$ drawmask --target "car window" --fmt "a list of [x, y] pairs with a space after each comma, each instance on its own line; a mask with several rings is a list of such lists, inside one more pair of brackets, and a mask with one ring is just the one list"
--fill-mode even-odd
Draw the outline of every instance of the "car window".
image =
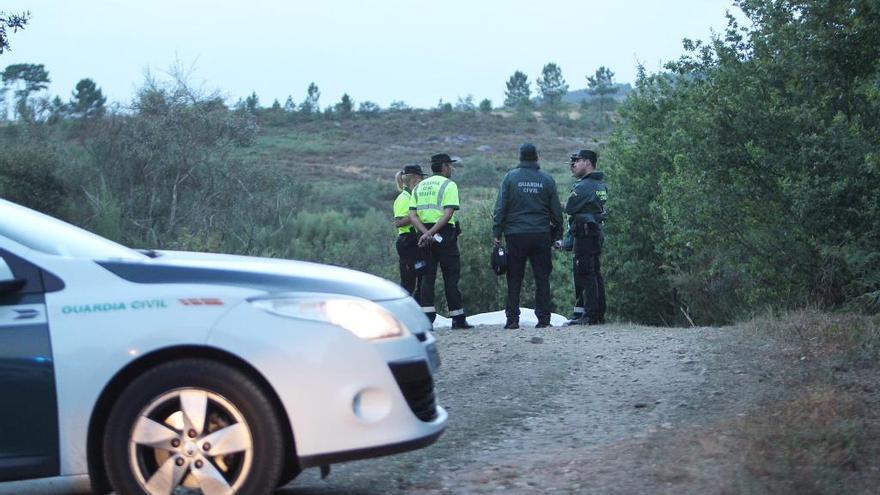
[[47, 254], [96, 259], [131, 259], [144, 260], [146, 256], [136, 251], [62, 221], [16, 204], [0, 199], [0, 234], [21, 245]]
[[0, 254], [0, 281], [9, 281], [15, 279], [14, 275], [11, 269], [4, 259]]

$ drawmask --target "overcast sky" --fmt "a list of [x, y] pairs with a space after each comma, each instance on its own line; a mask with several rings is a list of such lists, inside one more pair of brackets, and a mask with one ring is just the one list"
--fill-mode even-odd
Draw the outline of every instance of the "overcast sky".
[[291, 94], [297, 103], [303, 101], [308, 84], [313, 81], [320, 87], [322, 107], [337, 102], [346, 91], [357, 103], [368, 99], [384, 107], [396, 99], [420, 108], [472, 94], [477, 101], [487, 97], [499, 106], [504, 99], [505, 82], [516, 69], [525, 72], [533, 84], [545, 63], [556, 62], [572, 90], [586, 87], [585, 76], [603, 65], [613, 70], [617, 82], [633, 82], [639, 62], [652, 72], [680, 55], [682, 38], [706, 39], [726, 26], [725, 11], [739, 14], [730, 0], [433, 0], [286, 0], [81, 0], [2, 0], [0, 10], [17, 13], [28, 9], [32, 15], [26, 30], [10, 34], [11, 51], [0, 54], [0, 68], [15, 63], [44, 63], [52, 81], [50, 92], [68, 100], [77, 80], [91, 77], [112, 101], [127, 103], [142, 83], [146, 69], [159, 76], [176, 61], [193, 70], [191, 80], [234, 101], [255, 91], [264, 107]]

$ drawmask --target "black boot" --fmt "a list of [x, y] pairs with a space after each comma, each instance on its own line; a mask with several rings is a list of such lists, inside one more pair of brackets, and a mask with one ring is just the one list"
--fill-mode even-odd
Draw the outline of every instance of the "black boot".
[[465, 315], [459, 315], [452, 318], [452, 324], [451, 329], [469, 329], [473, 328], [473, 325], [469, 324], [466, 319]]
[[573, 319], [566, 322], [566, 325], [569, 326], [583, 325], [585, 326], [590, 324], [589, 320], [585, 316], [581, 316], [580, 318]]
[[547, 319], [539, 319], [539, 320], [535, 328], [547, 328], [552, 326], [550, 322], [549, 318]]
[[508, 329], [512, 330], [519, 329], [519, 319], [517, 318], [512, 318], [508, 317], [505, 324], [504, 329]]

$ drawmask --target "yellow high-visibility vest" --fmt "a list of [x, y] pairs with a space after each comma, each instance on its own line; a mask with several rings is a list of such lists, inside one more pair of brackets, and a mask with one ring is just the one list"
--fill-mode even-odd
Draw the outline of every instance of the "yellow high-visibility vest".
[[[422, 223], [429, 224], [437, 223], [443, 216], [446, 208], [459, 209], [459, 195], [456, 183], [438, 173], [420, 182], [412, 192], [409, 206], [409, 210], [416, 210], [418, 216]], [[455, 225], [455, 216], [450, 219], [449, 224]]]
[[[393, 212], [395, 219], [407, 218], [411, 199], [410, 191], [403, 189], [393, 203]], [[398, 228], [399, 234], [406, 234], [414, 231], [414, 227], [411, 225], [406, 225]]]

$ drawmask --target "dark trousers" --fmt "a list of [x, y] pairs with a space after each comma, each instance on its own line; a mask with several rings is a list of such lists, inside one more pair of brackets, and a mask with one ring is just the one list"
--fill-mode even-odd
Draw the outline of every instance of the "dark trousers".
[[578, 266], [576, 258], [572, 257], [572, 271], [574, 283], [575, 304], [573, 310], [573, 319], [582, 318], [585, 312], [583, 295], [584, 288], [582, 284], [582, 277], [578, 276], [577, 267]]
[[581, 287], [580, 298], [585, 309], [585, 316], [591, 322], [603, 322], [606, 308], [605, 299], [604, 279], [601, 274], [600, 260], [601, 248], [600, 232], [594, 230], [588, 232], [583, 237], [574, 237], [574, 257], [575, 287]]
[[421, 278], [419, 269], [417, 270], [416, 263], [425, 263], [421, 259], [420, 251], [417, 244], [419, 236], [417, 233], [399, 234], [396, 243], [396, 248], [399, 256], [400, 284], [418, 303], [421, 297], [420, 292]]
[[[446, 225], [437, 233], [443, 238], [442, 242], [433, 242], [421, 250], [422, 254], [426, 263], [425, 272], [422, 279], [420, 305], [427, 316], [433, 322], [436, 316], [436, 310], [434, 306], [434, 300], [435, 284], [438, 268], [441, 270], [444, 282], [446, 301], [451, 317], [464, 317], [461, 293], [458, 286], [461, 272], [460, 259], [460, 253], [457, 242], [457, 232], [452, 226]], [[431, 224], [426, 224], [426, 227], [431, 228]]]
[[505, 235], [508, 255], [507, 289], [506, 315], [508, 319], [518, 318], [520, 314], [520, 296], [527, 260], [531, 265], [535, 283], [535, 312], [539, 322], [549, 321], [552, 309], [552, 298], [550, 290], [550, 275], [552, 271], [552, 253], [551, 246], [552, 242], [550, 233], [526, 233]]

